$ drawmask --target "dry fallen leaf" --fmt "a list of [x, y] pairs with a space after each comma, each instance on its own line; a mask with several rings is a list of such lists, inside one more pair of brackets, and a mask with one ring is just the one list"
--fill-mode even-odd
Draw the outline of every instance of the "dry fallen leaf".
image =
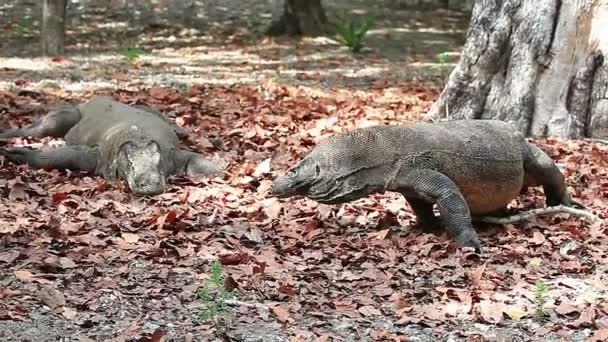
[[483, 274], [486, 268], [488, 261], [486, 261], [486, 262], [474, 270], [470, 272], [466, 272], [474, 287], [480, 287], [481, 285], [481, 280], [483, 276]]
[[538, 231], [534, 231], [533, 233], [533, 237], [527, 240], [532, 244], [535, 245], [540, 245], [544, 243], [546, 239], [544, 235], [540, 232]]
[[24, 281], [32, 281], [32, 280], [34, 277], [32, 273], [28, 271], [24, 270], [18, 270], [14, 272], [14, 273], [17, 278], [18, 279]]
[[496, 302], [489, 300], [481, 300], [478, 305], [479, 313], [481, 317], [485, 322], [494, 324], [501, 322], [503, 318], [503, 314], [504, 304], [502, 303]]
[[525, 311], [520, 307], [508, 305], [510, 306], [506, 306], [502, 309], [505, 314], [510, 318], [514, 320], [519, 320], [527, 315], [526, 311]]
[[287, 323], [290, 319], [290, 315], [288, 310], [279, 305], [274, 305], [276, 306], [271, 306], [271, 309], [276, 318], [282, 323]]
[[128, 243], [132, 244], [136, 244], [139, 240], [139, 236], [137, 234], [131, 233], [122, 233], [121, 235], [124, 240]]
[[370, 305], [366, 305], [368, 306], [363, 306], [358, 308], [358, 311], [366, 317], [375, 316], [380, 316], [381, 314], [381, 312], [372, 306]]

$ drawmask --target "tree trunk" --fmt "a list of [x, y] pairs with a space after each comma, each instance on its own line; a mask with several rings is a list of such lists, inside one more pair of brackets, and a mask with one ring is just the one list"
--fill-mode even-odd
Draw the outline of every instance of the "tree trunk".
[[42, 54], [49, 56], [56, 56], [64, 53], [65, 25], [65, 15], [67, 3], [67, 0], [43, 0], [42, 25], [41, 34]]
[[283, 13], [279, 19], [272, 23], [267, 32], [270, 35], [280, 35], [284, 34], [291, 35], [300, 35], [317, 36], [325, 34], [328, 30], [328, 22], [320, 0], [284, 0], [284, 8]]
[[608, 63], [603, 63], [608, 51], [608, 0], [476, 0], [466, 42], [459, 62], [451, 74], [444, 90], [427, 115], [431, 119], [497, 119], [514, 123], [525, 135], [536, 137], [551, 135], [570, 138], [586, 136], [599, 138], [608, 136]]

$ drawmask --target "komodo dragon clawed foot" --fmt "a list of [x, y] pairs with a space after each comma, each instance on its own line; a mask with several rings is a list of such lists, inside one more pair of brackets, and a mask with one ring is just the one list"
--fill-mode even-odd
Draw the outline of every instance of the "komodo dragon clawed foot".
[[321, 143], [285, 175], [274, 179], [271, 190], [272, 195], [280, 198], [302, 195], [321, 203], [334, 204], [355, 200], [376, 192], [395, 191], [407, 198], [420, 224], [434, 225], [436, 221], [431, 206], [438, 205], [442, 225], [452, 239], [464, 246], [472, 247], [481, 252], [481, 244], [472, 224], [471, 215], [482, 216], [503, 208], [516, 196], [524, 186], [543, 186], [548, 205], [575, 205], [567, 191], [563, 176], [551, 158], [536, 146], [527, 142], [524, 136], [511, 124], [494, 120], [458, 120], [435, 123], [419, 123], [408, 125], [388, 125], [356, 129], [346, 134], [334, 136]]
[[20, 147], [9, 147], [0, 149], [7, 159], [17, 163], [26, 163], [37, 168], [82, 170], [100, 175], [109, 180], [125, 180], [135, 195], [152, 195], [162, 193], [166, 190], [166, 179], [173, 174], [193, 176], [223, 173], [221, 169], [198, 153], [178, 149], [179, 135], [186, 133], [157, 111], [143, 106], [136, 108], [114, 101], [110, 98], [97, 96], [78, 106], [65, 106], [35, 121], [28, 127], [0, 132], [0, 138], [27, 136], [42, 137], [46, 136], [63, 137], [67, 146], [45, 150], [36, 150]]

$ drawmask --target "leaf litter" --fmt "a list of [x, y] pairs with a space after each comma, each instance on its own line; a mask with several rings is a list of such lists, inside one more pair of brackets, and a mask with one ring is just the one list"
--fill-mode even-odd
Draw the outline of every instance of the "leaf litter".
[[[112, 76], [123, 83], [117, 90], [98, 88], [81, 92], [52, 89], [32, 91], [26, 78], [14, 81], [16, 89], [0, 91], [0, 109], [4, 128], [25, 125], [57, 102], [79, 102], [95, 94], [105, 94], [128, 104], [149, 104], [174, 119], [187, 132], [186, 146], [200, 151], [227, 169], [227, 178], [197, 179], [173, 178], [168, 193], [150, 198], [135, 198], [121, 185], [79, 173], [37, 170], [1, 161], [0, 266], [0, 336], [30, 331], [27, 337], [68, 336], [93, 339], [158, 340], [170, 336], [196, 340], [227, 339], [333, 340], [422, 341], [448, 337], [459, 340], [605, 340], [608, 327], [607, 224], [591, 225], [567, 215], [538, 218], [513, 225], [477, 225], [488, 255], [484, 259], [456, 248], [445, 236], [428, 235], [410, 227], [415, 217], [401, 196], [387, 192], [340, 206], [322, 205], [306, 199], [279, 200], [268, 196], [272, 176], [284, 173], [322, 139], [349, 129], [380, 124], [415, 122], [439, 94], [440, 86], [416, 81], [371, 80], [370, 86], [318, 87], [326, 76], [303, 72], [295, 86], [266, 75], [255, 80], [257, 84], [204, 84], [186, 88], [167, 85], [144, 86], [134, 75], [156, 68], [143, 63], [136, 69]], [[597, 215], [608, 220], [608, 145], [581, 140], [543, 139], [537, 143], [564, 167], [570, 191]], [[210, 273], [209, 263], [218, 258], [224, 265], [225, 282], [239, 298], [232, 311], [237, 321], [225, 333], [198, 318], [203, 306], [196, 298], [197, 288]], [[542, 190], [532, 189], [511, 203], [517, 209], [543, 206]], [[541, 279], [548, 287], [544, 318], [536, 317], [537, 302], [534, 286]], [[9, 143], [54, 145], [55, 139], [14, 139]], [[339, 56], [325, 63], [341, 65], [353, 59]], [[67, 58], [52, 62], [68, 68], [75, 63]], [[258, 52], [265, 58], [275, 58], [269, 50]]]

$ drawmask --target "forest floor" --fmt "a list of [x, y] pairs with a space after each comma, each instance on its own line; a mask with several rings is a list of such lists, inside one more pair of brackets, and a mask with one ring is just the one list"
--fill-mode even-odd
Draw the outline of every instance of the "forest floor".
[[[101, 93], [130, 104], [155, 106], [190, 133], [186, 145], [207, 155], [227, 170], [227, 177], [204, 179], [173, 178], [167, 194], [143, 198], [134, 196], [122, 185], [81, 173], [37, 170], [0, 160], [0, 340], [5, 341], [430, 341], [604, 341], [608, 339], [608, 227], [565, 214], [536, 218], [513, 225], [477, 225], [485, 253], [483, 257], [458, 248], [446, 238], [410, 229], [415, 217], [401, 196], [387, 192], [340, 206], [320, 205], [308, 199], [278, 199], [268, 196], [272, 176], [283, 174], [320, 140], [355, 127], [419, 121], [439, 94], [464, 41], [468, 17], [445, 11], [424, 12], [403, 8], [398, 1], [324, 1], [330, 18], [338, 14], [371, 15], [376, 19], [365, 50], [356, 56], [329, 38], [304, 39], [270, 38], [260, 34], [280, 8], [280, 1], [176, 1], [158, 12], [141, 0], [128, 3], [89, 0], [70, 3], [66, 55], [58, 58], [38, 57], [38, 23], [26, 17], [36, 14], [36, 1], [16, 0], [0, 5], [0, 128], [24, 126], [58, 102], [80, 102]], [[579, 140], [544, 139], [538, 145], [563, 166], [570, 192], [598, 216], [608, 220], [608, 145]], [[201, 298], [196, 292], [218, 276], [218, 260], [228, 301]], [[511, 203], [514, 210], [544, 206], [541, 189], [532, 189]], [[16, 144], [54, 144], [56, 140], [17, 138], [0, 142], [0, 146]], [[139, 58], [128, 62], [119, 50], [136, 46], [144, 49]], [[218, 311], [211, 321], [204, 316], [214, 309]], [[447, 52], [448, 60], [438, 61], [437, 55]]]

